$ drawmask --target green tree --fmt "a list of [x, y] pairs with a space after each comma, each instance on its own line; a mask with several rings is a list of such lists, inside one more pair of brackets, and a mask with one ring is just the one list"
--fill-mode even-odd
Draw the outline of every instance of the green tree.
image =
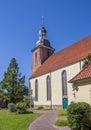
[[8, 67], [6, 72], [4, 73], [4, 77], [2, 81], [0, 83], [1, 87], [3, 91], [3, 99], [4, 97], [6, 98], [7, 96], [7, 100], [9, 100], [11, 102], [15, 103], [20, 101], [23, 100], [24, 96], [28, 94], [28, 88], [25, 84], [25, 76], [22, 76], [21, 72], [20, 74], [19, 72], [19, 68], [15, 58], [12, 58], [10, 62], [9, 67]]
[[84, 59], [83, 64], [83, 68], [91, 62], [91, 54], [90, 54]]

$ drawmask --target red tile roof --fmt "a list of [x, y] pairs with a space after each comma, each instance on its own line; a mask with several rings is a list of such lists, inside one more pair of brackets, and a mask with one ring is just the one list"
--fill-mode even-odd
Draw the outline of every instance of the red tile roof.
[[91, 78], [91, 63], [89, 64], [84, 68], [83, 69], [83, 70], [79, 72], [76, 76], [72, 78], [69, 82], [73, 82], [84, 79], [89, 78]]
[[36, 71], [37, 72], [35, 72], [31, 75], [30, 79], [44, 74], [52, 71], [65, 66], [69, 64], [73, 63], [80, 60], [84, 58], [89, 54], [91, 54], [91, 35], [89, 35], [89, 36], [71, 45], [66, 48], [63, 49], [49, 57]]

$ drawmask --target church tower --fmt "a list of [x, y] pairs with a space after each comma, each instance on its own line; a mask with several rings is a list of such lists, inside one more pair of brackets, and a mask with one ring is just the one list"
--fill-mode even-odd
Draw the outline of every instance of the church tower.
[[50, 42], [46, 39], [47, 33], [46, 29], [45, 28], [43, 24], [41, 28], [39, 31], [39, 39], [36, 43], [36, 47], [32, 50], [32, 73], [34, 73], [37, 69], [37, 68], [41, 66], [45, 61], [46, 60], [53, 54], [55, 49], [51, 47]]

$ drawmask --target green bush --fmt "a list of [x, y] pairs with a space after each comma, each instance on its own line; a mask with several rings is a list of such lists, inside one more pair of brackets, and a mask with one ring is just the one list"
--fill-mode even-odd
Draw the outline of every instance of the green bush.
[[21, 114], [26, 113], [27, 109], [27, 103], [23, 102], [21, 102], [16, 105], [17, 110], [17, 114]]
[[70, 126], [72, 130], [90, 130], [91, 128], [91, 122], [90, 118], [91, 114], [91, 106], [88, 104], [84, 102], [73, 103], [73, 101], [68, 107], [67, 111], [68, 113], [68, 118], [69, 126]]
[[13, 103], [9, 103], [8, 106], [9, 111], [12, 112], [16, 112], [16, 105]]
[[68, 126], [69, 124], [68, 125], [68, 120], [56, 120], [55, 125], [60, 126]]

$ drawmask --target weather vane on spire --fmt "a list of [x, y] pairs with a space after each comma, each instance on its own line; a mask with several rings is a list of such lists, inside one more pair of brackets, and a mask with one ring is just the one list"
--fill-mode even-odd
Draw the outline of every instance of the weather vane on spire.
[[44, 16], [42, 16], [42, 26], [44, 26]]

